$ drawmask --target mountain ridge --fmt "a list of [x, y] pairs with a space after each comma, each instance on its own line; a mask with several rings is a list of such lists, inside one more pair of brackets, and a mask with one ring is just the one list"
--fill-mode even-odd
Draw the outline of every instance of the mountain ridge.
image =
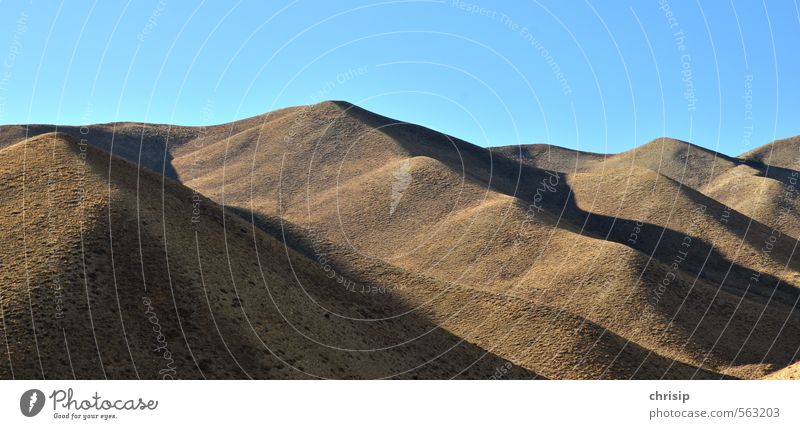
[[[98, 166], [101, 176], [126, 183], [118, 199], [126, 214], [116, 213], [102, 198], [102, 181], [91, 184], [98, 210], [110, 212], [101, 226], [122, 237], [123, 254], [133, 242], [145, 247], [150, 257], [171, 260], [182, 270], [178, 280], [188, 292], [195, 281], [190, 249], [195, 248], [218, 283], [244, 282], [249, 295], [231, 301], [232, 309], [257, 308], [268, 316], [271, 297], [250, 290], [266, 273], [253, 271], [252, 262], [269, 255], [269, 279], [287, 306], [299, 312], [310, 333], [326, 332], [339, 341], [359, 326], [342, 321], [338, 326], [320, 325], [302, 304], [307, 297], [347, 309], [354, 318], [394, 318], [394, 310], [415, 315], [411, 321], [385, 325], [348, 340], [385, 347], [386, 328], [403, 334], [421, 330], [435, 336], [407, 346], [407, 359], [387, 351], [363, 373], [355, 370], [356, 355], [337, 355], [323, 349], [314, 351], [345, 370], [338, 373], [322, 360], [312, 366], [330, 376], [381, 377], [382, 370], [407, 366], [410, 358], [427, 360], [417, 372], [420, 377], [463, 376], [480, 378], [505, 359], [516, 369], [513, 378], [762, 378], [795, 362], [800, 340], [791, 333], [800, 328], [800, 261], [795, 256], [797, 213], [786, 200], [795, 170], [764, 165], [761, 160], [726, 157], [683, 141], [661, 138], [614, 156], [599, 155], [546, 146], [483, 148], [431, 129], [378, 115], [346, 102], [324, 102], [210, 127], [104, 125], [66, 129], [68, 134], [33, 137], [24, 144], [53, 138], [91, 146], [110, 162]], [[5, 153], [10, 168], [28, 172], [26, 158], [10, 142], [24, 130], [0, 128], [0, 154]], [[203, 240], [189, 234], [195, 196], [212, 215]], [[212, 306], [226, 318], [228, 332], [240, 347], [259, 349], [270, 342], [249, 343], [237, 328], [238, 312]], [[40, 153], [30, 153], [39, 167], [30, 176], [46, 183], [43, 173], [68, 167]], [[458, 344], [451, 361], [423, 356], [420, 346], [448, 349], [449, 344]], [[269, 341], [292, 345], [295, 355], [304, 355], [291, 333], [278, 330]], [[288, 377], [283, 369], [271, 375], [262, 368], [244, 371], [262, 377]], [[237, 364], [215, 374], [224, 377], [237, 375]], [[184, 246], [150, 247], [167, 238]], [[6, 182], [15, 185], [22, 177], [13, 172]], [[45, 184], [29, 192], [54, 193]], [[236, 249], [234, 261], [219, 245]], [[248, 365], [281, 367], [255, 359]], [[456, 366], [474, 360], [462, 375]], [[133, 253], [128, 271], [142, 258]], [[225, 291], [214, 291], [227, 304]], [[204, 299], [189, 292], [186, 299]], [[97, 246], [108, 246], [96, 235]], [[133, 219], [136, 231], [125, 227]]]
[[[9, 131], [15, 129], [23, 129], [34, 130], [26, 137], [31, 137], [46, 132], [54, 132], [54, 128], [62, 128], [64, 132], [77, 138], [75, 134], [82, 128], [128, 128], [132, 127], [143, 128], [163, 127], [175, 130], [190, 129], [219, 129], [227, 127], [238, 130], [241, 126], [251, 125], [259, 120], [268, 121], [294, 111], [313, 108], [316, 106], [335, 105], [346, 111], [353, 110], [370, 115], [373, 117], [399, 124], [406, 124], [424, 128], [436, 133], [446, 135], [446, 133], [424, 126], [398, 120], [370, 111], [350, 102], [343, 100], [326, 100], [312, 104], [288, 106], [265, 112], [257, 115], [231, 121], [211, 124], [183, 125], [165, 123], [134, 121], [118, 121], [102, 123], [84, 124], [67, 124], [59, 125], [39, 123], [33, 124], [0, 124], [0, 132], [11, 134], [11, 138], [18, 138], [22, 133]], [[698, 144], [677, 139], [666, 136], [656, 137], [640, 145], [622, 152], [593, 152], [545, 143], [535, 143], [489, 146], [484, 148], [502, 153], [513, 152], [513, 148], [521, 148], [526, 150], [530, 148], [551, 148], [558, 151], [582, 155], [601, 157], [612, 157], [640, 150], [649, 145], [662, 140], [671, 140], [694, 148], [712, 153], [721, 158], [729, 160], [754, 160], [762, 163], [767, 147], [782, 147], [796, 145], [800, 145], [800, 134], [773, 140], [755, 148], [737, 155], [730, 155], [707, 148]], [[0, 147], [9, 142], [0, 135]], [[454, 140], [467, 141], [457, 137], [449, 136]], [[796, 169], [777, 164], [773, 166]]]

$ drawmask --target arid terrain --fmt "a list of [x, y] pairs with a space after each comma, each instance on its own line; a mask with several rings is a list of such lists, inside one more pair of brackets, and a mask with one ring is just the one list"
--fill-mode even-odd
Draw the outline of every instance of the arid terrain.
[[282, 109], [233, 123], [204, 127], [119, 123], [84, 126], [16, 125], [0, 126], [0, 330], [0, 378], [37, 379], [221, 378], [718, 379], [800, 378], [800, 257], [796, 253], [800, 228], [800, 137], [778, 140], [733, 158], [672, 138], [658, 138], [624, 153], [603, 155], [538, 144], [484, 148], [423, 127], [387, 118], [343, 101]]

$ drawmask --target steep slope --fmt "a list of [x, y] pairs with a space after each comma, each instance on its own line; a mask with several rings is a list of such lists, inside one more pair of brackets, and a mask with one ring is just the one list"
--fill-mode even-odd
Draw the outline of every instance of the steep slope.
[[[399, 284], [398, 293], [366, 294], [349, 289], [353, 282], [333, 280], [324, 269], [188, 189], [150, 173], [62, 135], [46, 134], [1, 150], [4, 179], [4, 242], [18, 241], [25, 251], [23, 259], [8, 250], [1, 258], [9, 263], [3, 273], [3, 336], [9, 357], [8, 366], [2, 366], [3, 377], [46, 378], [269, 377], [491, 377], [502, 367], [507, 378], [537, 377], [529, 368], [538, 368], [552, 377], [656, 377], [716, 377], [711, 373], [666, 359], [574, 315], [518, 299], [452, 286], [384, 266], [380, 281]], [[507, 361], [449, 333], [456, 332], [503, 353]], [[645, 372], [632, 371], [641, 363], [647, 363]], [[161, 188], [162, 192], [136, 192]], [[609, 355], [621, 356], [609, 363]]]
[[[746, 218], [701, 195], [649, 170], [637, 169], [629, 176], [609, 172], [608, 178], [589, 173], [567, 177], [579, 208], [588, 214], [583, 232], [566, 217], [560, 219], [545, 211], [531, 219], [527, 212], [529, 206], [518, 199], [492, 192], [482, 200], [474, 198], [487, 193], [476, 186], [460, 185], [459, 177], [435, 169], [436, 175], [424, 169], [438, 165], [429, 159], [410, 158], [413, 180], [393, 216], [384, 212], [390, 202], [365, 198], [392, 178], [380, 169], [356, 187], [343, 186], [335, 193], [310, 204], [311, 227], [365, 255], [387, 260], [408, 270], [425, 273], [440, 280], [519, 297], [546, 304], [590, 320], [660, 354], [697, 365], [704, 363], [731, 375], [751, 377], [791, 361], [799, 340], [783, 329], [785, 322], [798, 327], [797, 313], [791, 308], [797, 297], [797, 289], [778, 282], [793, 243], [783, 239], [776, 243], [773, 258], [761, 258], [760, 250], [771, 229], [754, 223], [748, 232]], [[477, 201], [452, 209], [444, 203], [448, 194], [460, 194]], [[626, 190], [617, 178], [625, 178], [629, 184]], [[635, 215], [635, 220], [618, 217], [622, 214]], [[669, 268], [679, 256], [681, 261], [675, 269]], [[770, 345], [776, 338], [782, 339], [777, 348]], [[783, 277], [796, 285], [797, 277]], [[703, 242], [706, 236], [715, 237], [714, 241]], [[665, 295], [662, 283], [670, 287]], [[420, 223], [430, 218], [437, 222]], [[704, 212], [695, 209], [704, 204]]]
[[[715, 202], [658, 174], [633, 166], [603, 174], [557, 175], [530, 168], [427, 129], [389, 120], [345, 104], [324, 103], [271, 124], [207, 149], [194, 171], [209, 171], [190, 183], [221, 200], [265, 215], [282, 216], [309, 229], [313, 235], [346, 246], [352, 253], [432, 277], [437, 280], [552, 305], [556, 301], [560, 310], [595, 322], [639, 344], [679, 360], [717, 367], [731, 375], [752, 377], [788, 363], [797, 344], [790, 337], [780, 349], [771, 350], [760, 339], [786, 336], [780, 329], [785, 320], [798, 320], [790, 305], [797, 296], [796, 288], [777, 282], [791, 251], [785, 239], [779, 243], [772, 260], [758, 256], [770, 229], [729, 212]], [[641, 309], [659, 297], [658, 283], [674, 274], [670, 268], [686, 237], [695, 241], [692, 257], [680, 265], [670, 299], [663, 299], [654, 318], [641, 318]], [[701, 228], [694, 230], [691, 215], [700, 204], [709, 207]], [[650, 216], [644, 216], [641, 195], [652, 190]], [[192, 165], [191, 156], [179, 157], [176, 165]], [[632, 244], [628, 240], [636, 227], [641, 238]], [[720, 237], [712, 248], [706, 234]], [[551, 188], [541, 187], [542, 180], [553, 181]], [[730, 225], [717, 220], [726, 212]], [[763, 272], [752, 286], [747, 279]], [[584, 292], [597, 287], [605, 294]]]
[[287, 244], [303, 253], [329, 264], [331, 272], [351, 278], [355, 281], [350, 287], [363, 293], [378, 290], [392, 291], [402, 296], [403, 300], [416, 303], [421, 308], [436, 308], [431, 317], [436, 323], [494, 351], [499, 354], [550, 378], [719, 378], [725, 375], [682, 362], [679, 358], [664, 356], [591, 321], [576, 315], [567, 309], [554, 307], [544, 300], [522, 298], [511, 294], [492, 293], [471, 287], [457, 286], [394, 266], [377, 259], [363, 256], [345, 246], [332, 243], [305, 229], [281, 219], [255, 215], [251, 215], [255, 225], [282, 236]]
[[[674, 139], [659, 139], [623, 154], [606, 156], [537, 145], [486, 150], [432, 130], [386, 118], [340, 101], [315, 105], [286, 109], [235, 123], [177, 132], [173, 138], [169, 126], [109, 124], [131, 136], [116, 153], [138, 162], [131, 154], [147, 151], [140, 164], [162, 171], [235, 211], [286, 241], [279, 224], [290, 224], [299, 231], [293, 249], [327, 268], [333, 263], [346, 289], [366, 290], [367, 301], [386, 295], [381, 289], [452, 335], [511, 360], [521, 368], [552, 378], [761, 377], [794, 362], [797, 348], [799, 263], [794, 255], [793, 219], [783, 219], [777, 236], [770, 211], [752, 203], [753, 186], [738, 180], [743, 177], [776, 181], [793, 171], [763, 166], [759, 161], [730, 158]], [[147, 139], [136, 139], [136, 131], [149, 130]], [[331, 249], [319, 252], [321, 242]]]
[[[0, 272], [3, 346], [7, 352], [0, 366], [1, 378], [208, 378], [401, 377], [405, 378], [488, 377], [507, 362], [433, 324], [422, 312], [410, 312], [407, 304], [388, 294], [377, 298], [349, 292], [311, 261], [191, 190], [155, 175], [61, 134], [46, 134], [0, 150], [2, 170], [0, 221], [3, 243]], [[514, 364], [505, 376], [526, 379], [537, 375]]]

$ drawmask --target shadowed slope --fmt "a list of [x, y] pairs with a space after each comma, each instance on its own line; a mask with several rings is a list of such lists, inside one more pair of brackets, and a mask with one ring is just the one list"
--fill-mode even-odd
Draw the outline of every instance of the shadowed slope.
[[741, 163], [743, 161], [682, 141], [669, 138], [660, 138], [643, 145], [622, 153], [606, 155], [583, 152], [547, 145], [528, 145], [491, 148], [495, 152], [531, 166], [567, 173], [572, 172], [600, 172], [606, 169], [619, 169], [639, 167], [647, 168], [695, 189], [701, 187], [729, 169]]
[[[372, 300], [346, 290], [315, 264], [239, 218], [223, 212], [217, 205], [184, 187], [136, 167], [62, 135], [46, 134], [0, 150], [3, 242], [17, 245], [4, 247], [2, 255], [3, 346], [9, 353], [0, 366], [1, 378], [159, 378], [163, 376], [190, 378], [402, 377], [441, 378], [451, 377], [488, 378], [506, 361], [448, 333], [388, 294]], [[536, 374], [514, 365], [505, 377], [530, 378]], [[406, 313], [402, 318], [374, 320]]]
[[[298, 108], [269, 123], [177, 157], [176, 165], [192, 186], [228, 204], [251, 208], [260, 214], [277, 215], [307, 227], [326, 240], [344, 245], [353, 253], [446, 282], [547, 303], [557, 302], [562, 311], [595, 321], [630, 340], [677, 359], [716, 368], [733, 375], [753, 377], [790, 362], [797, 344], [790, 332], [780, 330], [784, 320], [797, 321], [790, 306], [798, 297], [793, 276], [777, 282], [787, 261], [794, 273], [798, 262], [788, 260], [792, 244], [782, 239], [768, 259], [759, 255], [770, 229], [722, 206], [685, 186], [636, 166], [636, 162], [668, 160], [673, 176], [686, 165], [691, 174], [680, 173], [698, 182], [708, 181], [703, 163], [717, 155], [683, 143], [661, 139], [615, 160], [625, 167], [564, 176], [533, 168], [423, 127], [392, 120], [345, 103], [336, 102]], [[690, 252], [674, 271], [669, 267], [684, 249], [684, 239], [692, 241]], [[675, 274], [669, 293], [659, 292], [659, 283]], [[733, 160], [719, 156], [720, 172], [735, 165]], [[772, 339], [788, 335], [779, 348], [769, 348]], [[656, 311], [642, 318], [642, 309], [650, 306]], [[699, 206], [707, 207], [704, 213], [693, 215]], [[565, 266], [564, 261], [583, 261]]]
[[343, 246], [328, 241], [312, 230], [308, 230], [281, 219], [257, 214], [241, 209], [236, 209], [239, 214], [263, 229], [283, 238], [288, 245], [311, 258], [325, 261], [335, 273], [355, 280], [350, 286], [356, 292], [367, 293], [371, 290], [389, 290], [426, 314], [439, 325], [502, 356], [549, 378], [608, 378], [615, 379], [638, 378], [718, 378], [724, 375], [660, 355], [568, 310], [554, 307], [544, 300], [536, 300], [455, 285], [394, 266], [374, 258], [365, 257]]
[[607, 155], [564, 148], [559, 146], [544, 144], [529, 144], [527, 145], [516, 145], [492, 147], [491, 151], [527, 165], [542, 169], [555, 171], [563, 173], [582, 171], [614, 155]]
[[297, 108], [287, 108], [246, 119], [225, 124], [196, 127], [126, 122], [99, 124], [85, 126], [27, 125], [10, 125], [0, 126], [0, 149], [28, 138], [47, 133], [60, 132], [144, 167], [174, 179], [179, 175], [171, 163], [176, 153], [186, 153], [203, 146], [207, 142], [216, 142], [249, 129], [266, 124], [293, 111]]
[[740, 158], [761, 163], [770, 166], [794, 170], [800, 170], [800, 136], [795, 136], [789, 138], [777, 140], [740, 155]]
[[750, 166], [743, 165], [730, 170], [702, 189], [706, 195], [760, 222], [775, 228], [777, 234], [786, 235], [789, 240], [800, 237], [800, 201], [798, 197], [800, 181], [800, 172], [771, 167], [769, 177], [765, 177], [762, 173]]
[[[287, 109], [235, 123], [186, 131], [186, 138], [153, 145], [156, 153], [166, 147], [168, 162], [182, 182], [225, 205], [243, 207], [237, 212], [275, 234], [280, 230], [262, 219], [281, 219], [298, 225], [297, 241], [312, 240], [294, 248], [312, 259], [320, 259], [314, 245], [328, 243], [325, 260], [369, 291], [375, 286], [391, 289], [403, 308], [416, 308], [426, 321], [546, 377], [567, 378], [693, 377], [761, 377], [793, 362], [798, 345], [798, 258], [792, 258], [795, 243], [789, 232], [774, 238], [773, 222], [739, 196], [754, 189], [748, 185], [736, 190], [731, 185], [742, 170], [774, 180], [792, 170], [768, 168], [756, 160], [730, 158], [684, 142], [662, 138], [623, 154], [605, 156], [543, 146], [485, 149], [423, 127], [386, 118], [344, 102], [329, 102]], [[383, 296], [368, 292], [367, 303]], [[790, 231], [793, 224], [786, 220], [783, 231]]]

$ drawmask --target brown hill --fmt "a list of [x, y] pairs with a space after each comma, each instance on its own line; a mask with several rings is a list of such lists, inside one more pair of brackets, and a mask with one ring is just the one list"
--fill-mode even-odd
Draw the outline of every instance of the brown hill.
[[504, 146], [492, 150], [520, 162], [536, 167], [565, 173], [576, 172], [601, 172], [605, 170], [615, 170], [638, 167], [650, 169], [685, 185], [696, 189], [708, 183], [719, 175], [744, 161], [734, 158], [679, 140], [668, 138], [658, 138], [646, 144], [622, 153], [607, 155], [583, 152], [547, 145]]
[[[2, 377], [39, 378], [153, 378], [163, 375], [192, 378], [289, 377], [489, 377], [499, 373], [508, 378], [529, 378], [538, 376], [526, 368], [539, 367], [551, 374], [574, 377], [651, 377], [667, 373], [671, 377], [714, 377], [711, 373], [668, 360], [572, 314], [511, 297], [448, 285], [373, 261], [355, 272], [380, 273], [381, 285], [359, 283], [380, 288], [394, 284], [397, 293], [373, 295], [356, 292], [349, 276], [344, 282], [331, 280], [323, 268], [282, 245], [262, 229], [255, 228], [187, 189], [63, 135], [46, 134], [0, 150], [8, 190], [4, 235], [4, 242], [19, 241], [26, 250], [24, 259], [7, 252], [2, 259], [13, 262], [4, 273], [4, 336], [10, 359]], [[497, 347], [510, 360], [504, 360], [450, 333], [449, 327], [478, 342]], [[303, 235], [293, 245], [307, 253], [321, 241], [301, 242]], [[197, 223], [192, 209], [197, 201], [202, 209]], [[631, 370], [644, 361], [648, 368], [637, 374]], [[169, 359], [152, 351], [160, 345]], [[351, 254], [346, 260], [358, 265], [359, 257]], [[162, 192], [137, 192], [160, 187]], [[613, 363], [604, 356], [620, 355]], [[519, 344], [534, 346], [532, 350], [521, 349]]]
[[780, 167], [793, 170], [800, 170], [800, 136], [796, 136], [788, 138], [781, 139], [759, 147], [743, 154], [739, 156], [740, 158], [765, 164], [774, 167]]
[[547, 144], [532, 144], [528, 145], [520, 145], [502, 146], [490, 148], [493, 152], [509, 158], [537, 168], [565, 173], [583, 171], [606, 160], [611, 156], [603, 154], [580, 151]]
[[[0, 150], [2, 170], [0, 221], [3, 247], [0, 253], [4, 344], [8, 357], [0, 365], [1, 378], [158, 378], [164, 375], [183, 378], [296, 378], [313, 377], [358, 378], [443, 378], [452, 377], [487, 378], [508, 362], [448, 332], [425, 317], [426, 310], [410, 311], [409, 304], [388, 295], [373, 297], [348, 291], [318, 266], [270, 236], [181, 185], [144, 170], [62, 134], [45, 134]], [[534, 378], [537, 374], [510, 364], [503, 374], [512, 378]]]
[[721, 175], [702, 189], [706, 195], [760, 222], [775, 228], [777, 235], [786, 235], [790, 239], [800, 237], [800, 202], [798, 198], [800, 179], [800, 172], [770, 166], [769, 177], [749, 165], [741, 165]]
[[[242, 121], [202, 129], [143, 124], [111, 124], [88, 127], [89, 135], [106, 142], [111, 132], [117, 144], [88, 142], [173, 177], [251, 221], [306, 258], [344, 275], [336, 285], [371, 291], [354, 295], [369, 298], [391, 296], [429, 324], [514, 363], [516, 368], [551, 378], [763, 377], [796, 361], [800, 265], [794, 253], [795, 222], [787, 216], [777, 223], [773, 215], [782, 207], [774, 188], [763, 206], [751, 204], [760, 184], [790, 178], [793, 170], [768, 167], [758, 159], [730, 158], [675, 139], [659, 139], [626, 153], [607, 156], [545, 146], [531, 146], [484, 149], [429, 129], [379, 116], [345, 102], [329, 102], [287, 109]], [[12, 142], [15, 134], [0, 128], [0, 141]]]

